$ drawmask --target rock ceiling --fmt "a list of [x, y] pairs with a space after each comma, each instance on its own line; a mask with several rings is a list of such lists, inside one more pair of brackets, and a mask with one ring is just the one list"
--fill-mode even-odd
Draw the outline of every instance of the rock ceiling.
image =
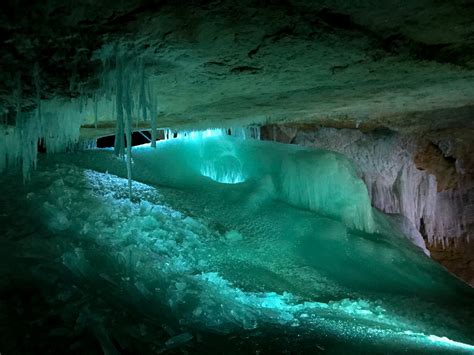
[[[98, 88], [102, 71], [101, 59], [119, 45], [131, 64], [139, 57], [145, 62], [147, 75], [157, 89], [161, 126], [232, 125], [256, 122], [309, 122], [334, 125], [382, 125], [399, 129], [462, 127], [472, 127], [474, 114], [474, 2], [467, 0], [440, 1], [418, 0], [402, 3], [396, 0], [320, 1], [276, 0], [246, 1], [87, 1], [18, 1], [4, 0], [0, 14], [1, 57], [0, 86], [0, 104], [5, 112], [12, 113], [20, 82], [25, 107], [34, 107], [35, 85], [35, 67], [39, 73], [42, 98], [90, 95]], [[111, 121], [114, 117], [103, 117], [103, 121]]]

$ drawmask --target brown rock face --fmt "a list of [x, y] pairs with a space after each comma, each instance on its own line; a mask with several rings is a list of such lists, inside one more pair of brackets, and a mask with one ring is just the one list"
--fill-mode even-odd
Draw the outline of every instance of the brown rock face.
[[443, 245], [439, 243], [427, 246], [431, 253], [431, 257], [438, 262], [455, 275], [473, 287], [474, 287], [474, 243], [470, 242], [462, 241], [457, 243], [452, 243]]
[[425, 170], [436, 177], [437, 183], [437, 191], [439, 192], [456, 187], [458, 180], [455, 165], [456, 160], [452, 157], [448, 157], [444, 156], [441, 150], [433, 143], [430, 143], [414, 155], [414, 161], [418, 170]]

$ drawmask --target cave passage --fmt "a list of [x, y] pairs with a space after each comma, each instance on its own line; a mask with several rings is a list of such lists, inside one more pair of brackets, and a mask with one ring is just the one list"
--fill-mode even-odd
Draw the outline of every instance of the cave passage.
[[[132, 146], [135, 146], [150, 143], [152, 138], [150, 131], [145, 130], [143, 131], [135, 131], [131, 133], [132, 142]], [[110, 135], [106, 136], [97, 138], [96, 143], [96, 148], [113, 148], [116, 140], [116, 135]], [[163, 130], [158, 130], [158, 140], [164, 139], [164, 134]], [[125, 137], [122, 137], [125, 147], [127, 144]]]
[[[1, 251], [2, 342], [6, 348], [26, 351], [67, 347], [78, 353], [161, 352], [180, 349], [222, 352], [232, 347], [238, 352], [285, 349], [304, 352], [344, 352], [349, 348], [362, 353], [392, 352], [465, 353], [474, 351], [472, 302], [474, 292], [429, 258], [401, 232], [395, 220], [372, 208], [366, 188], [349, 161], [342, 154], [269, 142], [231, 137], [227, 133], [203, 131], [159, 141], [156, 149], [147, 144], [133, 148], [133, 200], [129, 200], [124, 162], [109, 149], [42, 156], [30, 182], [24, 185], [15, 173], [3, 175], [0, 194], [8, 207], [0, 215]], [[26, 317], [16, 317], [17, 312], [26, 312]], [[22, 341], [23, 333], [30, 336]]]

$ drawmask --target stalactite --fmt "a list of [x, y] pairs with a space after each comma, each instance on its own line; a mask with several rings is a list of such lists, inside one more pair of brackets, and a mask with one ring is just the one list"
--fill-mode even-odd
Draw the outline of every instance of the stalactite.
[[124, 139], [123, 141], [124, 133], [124, 129], [123, 106], [122, 102], [123, 96], [123, 67], [122, 60], [118, 54], [116, 56], [116, 113], [116, 133], [114, 150], [116, 155], [123, 158], [124, 152]]
[[16, 128], [19, 140], [21, 143], [21, 155], [22, 171], [24, 182], [30, 179], [31, 167], [36, 165], [37, 150], [38, 132], [33, 128], [37, 121], [29, 119], [28, 114], [22, 112], [22, 86], [21, 75], [18, 73], [17, 80], [17, 86], [15, 94], [16, 100]]
[[142, 116], [144, 121], [147, 121], [147, 104], [145, 88], [145, 79], [146, 81], [145, 74], [144, 65], [143, 61], [141, 61], [140, 66], [140, 83], [139, 104], [139, 108], [142, 112]]
[[155, 148], [156, 148], [157, 134], [157, 99], [156, 94], [154, 94], [151, 88], [151, 84], [148, 84], [148, 102], [150, 111], [151, 123], [151, 146]]
[[94, 119], [94, 127], [97, 128], [98, 128], [98, 93], [95, 93], [93, 97], [93, 101]]
[[36, 62], [34, 67], [33, 74], [34, 81], [36, 92], [37, 117], [37, 118], [40, 123], [42, 119], [41, 110], [41, 95], [40, 74], [40, 68], [38, 62]]
[[128, 185], [129, 195], [130, 201], [132, 198], [132, 138], [131, 140], [132, 134], [132, 107], [130, 85], [130, 76], [127, 71], [127, 75], [123, 79], [124, 88], [123, 105], [124, 110], [126, 115], [124, 120], [125, 126], [126, 139], [127, 149], [126, 159], [127, 171]]
[[102, 74], [100, 79], [101, 81], [100, 85], [101, 89], [102, 90], [106, 100], [111, 100], [113, 99], [112, 90], [111, 80], [109, 80], [110, 72], [110, 58], [106, 57], [108, 58], [101, 58], [102, 66]]

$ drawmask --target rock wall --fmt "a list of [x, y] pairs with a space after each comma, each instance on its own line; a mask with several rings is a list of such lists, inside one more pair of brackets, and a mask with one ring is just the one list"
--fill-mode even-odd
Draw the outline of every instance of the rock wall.
[[474, 240], [472, 239], [474, 227], [474, 193], [473, 172], [471, 158], [471, 139], [455, 139], [451, 132], [436, 132], [419, 135], [398, 133], [387, 129], [376, 129], [365, 133], [358, 129], [320, 128], [308, 125], [270, 125], [262, 127], [262, 139], [326, 149], [342, 153], [352, 160], [360, 176], [366, 184], [373, 206], [386, 213], [404, 215], [422, 235], [428, 248], [432, 252], [432, 256], [461, 278], [474, 285]]

